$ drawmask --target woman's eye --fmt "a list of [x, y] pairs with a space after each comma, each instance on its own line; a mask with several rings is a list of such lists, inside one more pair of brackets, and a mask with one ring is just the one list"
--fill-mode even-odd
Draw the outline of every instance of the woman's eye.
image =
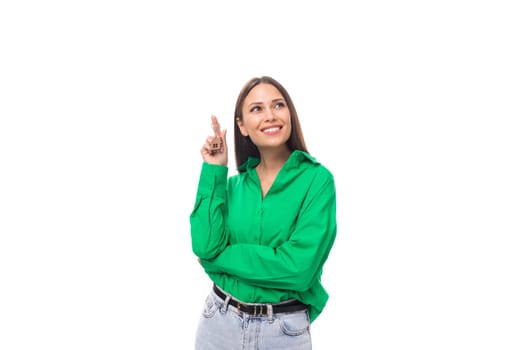
[[251, 112], [257, 112], [261, 110], [262, 109], [258, 106], [255, 106], [251, 108], [250, 111]]
[[275, 105], [277, 109], [280, 109], [285, 107], [285, 106], [284, 102], [277, 102], [279, 103], [275, 103], [277, 104]]

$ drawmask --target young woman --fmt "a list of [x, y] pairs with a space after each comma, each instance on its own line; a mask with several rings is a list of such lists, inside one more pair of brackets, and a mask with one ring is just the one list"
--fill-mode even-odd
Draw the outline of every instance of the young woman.
[[307, 152], [296, 110], [288, 93], [274, 78], [264, 76], [248, 81], [239, 94], [235, 109], [234, 129], [235, 153], [238, 173], [228, 178], [226, 130], [221, 130], [216, 117], [212, 115], [212, 125], [216, 134], [207, 138], [201, 150], [203, 160], [195, 205], [190, 217], [193, 250], [214, 285], [206, 301], [196, 335], [196, 350], [216, 349], [311, 349], [310, 325], [322, 311], [329, 297], [321, 283], [322, 269], [336, 237], [336, 195], [333, 174]]

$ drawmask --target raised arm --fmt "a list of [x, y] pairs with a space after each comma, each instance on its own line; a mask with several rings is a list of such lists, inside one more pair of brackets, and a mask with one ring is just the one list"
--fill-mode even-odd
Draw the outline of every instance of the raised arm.
[[201, 149], [201, 153], [203, 160], [196, 199], [190, 218], [192, 245], [193, 252], [201, 259], [208, 259], [217, 256], [225, 247], [229, 239], [227, 230], [224, 223], [227, 215], [226, 192], [228, 152], [226, 141], [226, 130], [221, 131], [217, 118], [213, 115], [211, 118], [214, 132], [214, 136], [208, 136]]

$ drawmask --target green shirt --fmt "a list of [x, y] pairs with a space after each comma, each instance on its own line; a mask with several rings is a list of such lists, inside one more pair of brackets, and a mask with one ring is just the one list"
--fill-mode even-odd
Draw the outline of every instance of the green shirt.
[[200, 177], [195, 205], [190, 217], [193, 252], [201, 259], [201, 264], [213, 282], [239, 300], [249, 303], [272, 303], [294, 298], [308, 305], [312, 323], [322, 311], [328, 299], [328, 295], [321, 283], [322, 268], [332, 247], [336, 234], [336, 202], [334, 178], [330, 171], [305, 152], [294, 151], [279, 172], [271, 187], [263, 199], [259, 179], [255, 169], [260, 160], [252, 157], [239, 168], [239, 173], [228, 178], [228, 167], [203, 163]]

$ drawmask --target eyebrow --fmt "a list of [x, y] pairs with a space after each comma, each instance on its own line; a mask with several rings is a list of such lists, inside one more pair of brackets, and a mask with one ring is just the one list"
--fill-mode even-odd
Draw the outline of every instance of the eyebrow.
[[[255, 105], [263, 104], [264, 103], [260, 101], [256, 101], [256, 102], [249, 103], [248, 106]], [[285, 101], [285, 99], [283, 98], [276, 98], [271, 101], [274, 102]]]

